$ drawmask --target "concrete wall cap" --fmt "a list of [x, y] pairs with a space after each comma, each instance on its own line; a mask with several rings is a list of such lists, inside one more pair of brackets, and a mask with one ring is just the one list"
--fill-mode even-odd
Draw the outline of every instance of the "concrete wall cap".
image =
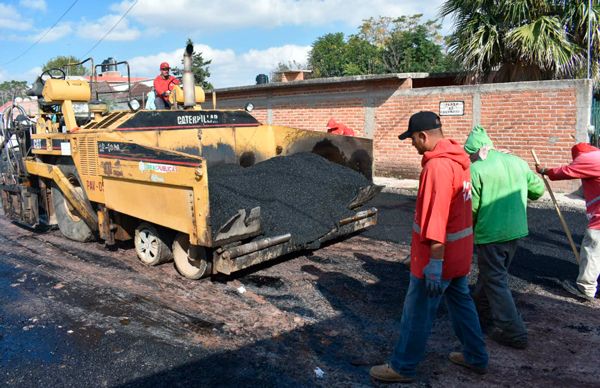
[[279, 82], [272, 82], [265, 84], [232, 87], [215, 89], [217, 93], [230, 92], [251, 91], [269, 89], [312, 86], [317, 85], [324, 85], [346, 83], [350, 83], [370, 81], [393, 80], [403, 80], [411, 78], [434, 78], [447, 75], [446, 73], [435, 74], [427, 73], [392, 73], [390, 74], [384, 74], [364, 75], [337, 77], [317, 78], [299, 81]]

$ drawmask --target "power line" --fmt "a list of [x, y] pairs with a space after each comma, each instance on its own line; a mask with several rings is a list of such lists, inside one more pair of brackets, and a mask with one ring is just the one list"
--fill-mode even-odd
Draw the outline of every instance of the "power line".
[[132, 4], [125, 12], [120, 18], [95, 44], [85, 53], [80, 57], [84, 58], [85, 57], [92, 51], [110, 34], [125, 17], [133, 8], [136, 4], [137, 4], [138, 0], [135, 0]]
[[20, 54], [11, 60], [0, 65], [4, 66], [11, 63], [15, 61], [23, 56], [28, 52], [36, 45], [45, 37], [46, 37], [48, 33], [54, 29], [54, 28], [73, 7], [79, 0], [75, 0], [63, 13], [53, 25], [47, 30], [32, 44]]

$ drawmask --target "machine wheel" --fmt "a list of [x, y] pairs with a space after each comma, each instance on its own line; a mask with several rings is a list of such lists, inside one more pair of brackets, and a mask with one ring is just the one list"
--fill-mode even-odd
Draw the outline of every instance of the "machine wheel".
[[176, 268], [180, 274], [189, 279], [197, 280], [210, 274], [212, 265], [208, 257], [206, 249], [203, 249], [198, 259], [194, 260], [189, 257], [189, 236], [186, 234], [178, 233], [173, 243], [173, 248], [172, 250]]
[[[57, 221], [60, 230], [63, 235], [69, 239], [81, 242], [85, 242], [93, 240], [94, 236], [93, 232], [83, 220], [77, 214], [74, 209], [66, 199], [60, 189], [53, 183], [52, 190], [52, 200]], [[80, 194], [86, 199], [86, 196], [76, 172], [75, 166], [69, 165], [61, 165], [61, 170], [66, 177]]]
[[159, 233], [155, 227], [147, 223], [141, 223], [135, 230], [134, 243], [137, 256], [145, 265], [154, 266], [169, 261], [172, 257], [172, 253], [170, 248], [165, 242], [164, 233]]

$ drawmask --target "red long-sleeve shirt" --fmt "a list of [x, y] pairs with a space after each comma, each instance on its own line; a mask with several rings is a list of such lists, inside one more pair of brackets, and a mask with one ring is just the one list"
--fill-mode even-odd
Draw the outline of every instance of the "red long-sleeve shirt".
[[154, 83], [153, 83], [155, 91], [157, 97], [161, 97], [164, 101], [168, 102], [168, 96], [163, 96], [163, 92], [169, 91], [173, 89], [174, 85], [178, 85], [181, 83], [178, 79], [171, 75], [165, 80], [160, 74], [154, 79]]
[[582, 179], [583, 192], [586, 203], [586, 214], [589, 221], [588, 227], [592, 229], [600, 229], [600, 150], [596, 149], [593, 151], [580, 153], [575, 156], [572, 163], [558, 167], [546, 169], [545, 173], [550, 180]]

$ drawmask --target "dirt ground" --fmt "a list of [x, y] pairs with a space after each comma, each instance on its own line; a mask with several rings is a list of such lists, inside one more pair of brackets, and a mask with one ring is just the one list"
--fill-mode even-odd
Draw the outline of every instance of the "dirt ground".
[[[179, 276], [171, 263], [149, 269], [140, 263], [131, 247], [125, 246], [111, 252], [98, 243], [77, 243], [64, 239], [57, 230], [41, 234], [21, 228], [0, 217], [0, 385], [5, 386], [290, 386], [372, 386], [368, 367], [385, 361], [396, 339], [409, 273], [403, 261], [408, 252], [414, 197], [409, 193], [383, 193], [371, 203], [380, 209], [379, 225], [367, 232], [311, 252], [305, 252], [229, 277], [218, 277], [208, 281], [189, 281]], [[511, 286], [529, 331], [530, 348], [518, 351], [487, 341], [490, 358], [489, 374], [481, 377], [447, 362], [447, 352], [458, 349], [445, 308], [441, 308], [430, 339], [426, 358], [420, 366], [416, 386], [600, 386], [600, 303], [574, 300], [558, 286], [559, 281], [575, 278], [578, 270], [553, 208], [546, 202], [530, 209], [530, 236], [522, 241], [511, 270]], [[563, 212], [578, 244], [582, 240], [586, 221], [582, 210], [573, 208]]]

